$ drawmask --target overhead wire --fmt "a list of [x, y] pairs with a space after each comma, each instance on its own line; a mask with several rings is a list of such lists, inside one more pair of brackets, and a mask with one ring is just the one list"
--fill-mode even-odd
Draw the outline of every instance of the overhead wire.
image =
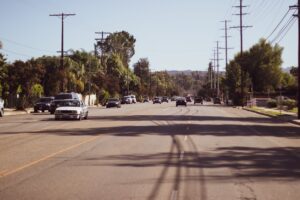
[[285, 37], [290, 30], [293, 26], [297, 20], [296, 19], [295, 17], [294, 19], [286, 30], [284, 34], [282, 36], [278, 41], [277, 43], [280, 43]]
[[287, 10], [287, 11], [280, 21], [270, 34], [268, 36], [266, 39], [269, 40], [269, 39], [279, 27], [285, 19], [289, 13], [290, 11], [290, 9]]
[[34, 47], [24, 44], [18, 42], [5, 38], [4, 39], [1, 35], [0, 38], [0, 39], [4, 41], [7, 41], [8, 42], [16, 45], [19, 46], [33, 50], [43, 52], [53, 53], [53, 51], [42, 49]]
[[290, 28], [288, 29], [288, 28], [295, 20], [294, 16], [291, 16], [289, 19], [284, 25], [273, 39], [274, 40], [271, 40], [272, 45], [278, 38], [279, 38], [283, 35], [287, 35], [285, 34], [284, 34], [287, 29], [288, 31]]

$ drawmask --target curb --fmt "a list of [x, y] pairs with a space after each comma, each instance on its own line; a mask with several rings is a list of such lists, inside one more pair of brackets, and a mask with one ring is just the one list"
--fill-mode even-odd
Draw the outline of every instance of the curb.
[[28, 114], [33, 112], [33, 109], [27, 109], [23, 111], [11, 110], [4, 110], [4, 117], [7, 116], [8, 116], [23, 115]]
[[244, 110], [258, 114], [269, 117], [275, 119], [282, 121], [287, 122], [300, 126], [300, 120], [299, 122], [294, 120], [284, 120], [274, 116], [268, 114], [253, 110], [245, 108], [241, 108]]

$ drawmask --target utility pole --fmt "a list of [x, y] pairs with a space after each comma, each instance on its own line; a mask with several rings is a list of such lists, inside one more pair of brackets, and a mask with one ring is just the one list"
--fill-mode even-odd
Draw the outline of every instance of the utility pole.
[[216, 88], [216, 75], [215, 71], [216, 65], [216, 49], [214, 49], [213, 52], [213, 58], [209, 60], [213, 61], [211, 71], [212, 75], [211, 73], [212, 81], [212, 88], [214, 92]]
[[219, 84], [219, 41], [217, 41], [217, 97], [219, 97], [219, 91], [220, 93], [219, 89], [220, 91]]
[[104, 66], [103, 53], [103, 45], [105, 41], [106, 37], [105, 39], [105, 35], [109, 35], [112, 33], [108, 32], [100, 31], [102, 32], [95, 32], [95, 34], [100, 34], [101, 36], [101, 38], [97, 38], [95, 39], [97, 42], [95, 49], [96, 54], [98, 54], [97, 47], [99, 43], [100, 51], [100, 60], [102, 65]]
[[219, 41], [216, 41], [217, 45], [217, 47], [218, 48], [214, 49], [214, 58], [210, 60], [212, 60], [214, 64], [213, 65], [214, 71], [213, 69], [214, 73], [214, 81], [213, 88], [217, 96], [219, 96], [220, 91], [218, 90], [220, 89], [219, 86], [219, 61], [223, 59], [220, 59], [219, 57], [219, 53], [220, 55], [219, 48], [220, 50], [219, 45]]
[[[60, 62], [61, 74], [64, 70], [64, 62], [63, 64], [64, 56], [64, 19], [69, 16], [73, 16], [77, 14], [71, 14], [61, 13], [59, 14], [51, 14], [48, 16], [53, 16], [60, 17], [61, 19], [61, 52], [60, 50], [61, 54]], [[61, 80], [61, 90], [63, 93], [64, 89], [64, 80]]]
[[[235, 6], [233, 7], [239, 8], [239, 14], [234, 14], [237, 15], [240, 17], [240, 24], [239, 26], [231, 27], [232, 28], [239, 28], [240, 32], [240, 53], [241, 59], [243, 56], [243, 29], [245, 28], [249, 28], [253, 26], [244, 26], [243, 23], [243, 16], [247, 14], [243, 12], [243, 8], [247, 7], [248, 6], [243, 6], [243, 0], [240, 0], [240, 4], [239, 6]], [[243, 63], [239, 63], [241, 64], [241, 106], [244, 106], [244, 97], [245, 99], [244, 89], [245, 79], [244, 81], [245, 75], [244, 77], [245, 70], [243, 68]]]
[[[223, 49], [225, 50], [225, 70], [227, 73], [228, 63], [228, 50], [232, 49], [234, 48], [229, 48], [228, 45], [228, 38], [232, 36], [228, 36], [228, 22], [232, 22], [231, 21], [225, 20], [226, 21], [221, 21], [225, 23], [225, 25], [224, 29], [221, 30], [225, 30], [225, 36], [223, 36], [225, 39], [225, 48], [220, 48]], [[228, 101], [228, 93], [227, 88], [225, 90], [226, 92], [225, 97], [227, 103]]]
[[225, 48], [221, 48], [220, 46], [220, 49], [224, 49], [225, 51], [225, 68], [227, 71], [228, 59], [228, 50], [232, 49], [234, 48], [229, 48], [228, 45], [228, 38], [232, 36], [228, 36], [228, 22], [232, 22], [231, 21], [225, 20], [226, 21], [221, 21], [225, 23], [225, 25], [224, 29], [221, 30], [225, 30], [225, 36], [223, 36], [225, 39]]
[[298, 119], [300, 119], [300, 16], [299, 12], [300, 4], [300, 0], [298, 0], [298, 4], [293, 6], [290, 6], [290, 9], [298, 9], [298, 13], [294, 15], [294, 16], [298, 18], [298, 71], [297, 69], [298, 73], [298, 84], [297, 97], [298, 113]]
[[219, 61], [223, 59], [220, 59], [219, 56], [220, 54], [219, 49], [220, 49], [219, 45], [219, 41], [216, 41], [217, 45], [216, 53], [217, 55], [216, 54], [217, 67], [216, 65], [217, 69], [216, 77], [217, 81], [216, 83], [217, 85], [217, 97], [219, 97], [220, 93], [220, 81], [219, 76], [220, 76], [219, 72], [220, 74], [219, 70], [220, 64], [219, 66]]

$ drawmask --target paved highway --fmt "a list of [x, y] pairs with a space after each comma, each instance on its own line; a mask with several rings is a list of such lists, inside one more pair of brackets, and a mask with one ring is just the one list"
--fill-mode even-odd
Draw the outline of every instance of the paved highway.
[[55, 121], [53, 115], [43, 113], [4, 117], [0, 119], [0, 199], [7, 200], [49, 200], [75, 200], [97, 199], [106, 200], [261, 200], [298, 200], [300, 195], [300, 128], [294, 125], [278, 121], [239, 109], [209, 104], [195, 106], [191, 104], [186, 107], [175, 107], [175, 103], [154, 104], [145, 104], [125, 105], [120, 109], [90, 108], [90, 119], [81, 121]]

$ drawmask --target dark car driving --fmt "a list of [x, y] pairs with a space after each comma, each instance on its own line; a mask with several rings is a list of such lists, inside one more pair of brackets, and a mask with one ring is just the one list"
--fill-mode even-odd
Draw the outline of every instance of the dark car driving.
[[108, 99], [108, 100], [106, 104], [106, 108], [117, 107], [117, 108], [121, 108], [121, 103], [119, 99], [115, 98], [112, 98]]
[[162, 102], [164, 102], [168, 103], [169, 101], [168, 97], [167, 96], [163, 96], [162, 98]]
[[154, 97], [153, 102], [153, 104], [159, 103], [160, 105], [162, 102], [162, 101], [161, 97]]
[[40, 111], [44, 112], [45, 110], [50, 111], [50, 107], [51, 103], [54, 99], [54, 97], [41, 97], [34, 105], [34, 112], [36, 112]]
[[187, 103], [186, 98], [182, 97], [178, 97], [180, 98], [177, 98], [176, 103], [176, 107], [180, 105], [187, 106]]
[[203, 98], [199, 96], [198, 96], [194, 98], [194, 104], [198, 103], [203, 104]]
[[219, 97], [215, 97], [213, 100], [213, 103], [216, 104], [221, 104], [221, 99]]

